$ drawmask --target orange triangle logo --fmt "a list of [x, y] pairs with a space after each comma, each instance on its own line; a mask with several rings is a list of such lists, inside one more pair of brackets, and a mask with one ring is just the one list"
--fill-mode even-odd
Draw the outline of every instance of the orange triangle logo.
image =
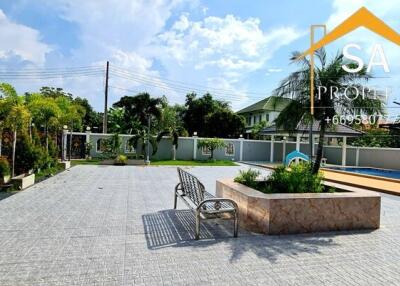
[[388, 40], [400, 46], [400, 35], [394, 30], [377, 17], [367, 9], [363, 7], [356, 12], [333, 30], [329, 33], [325, 35], [322, 39], [314, 44], [305, 52], [298, 57], [301, 58], [311, 54], [317, 50], [342, 37], [360, 27], [364, 27], [379, 35]]

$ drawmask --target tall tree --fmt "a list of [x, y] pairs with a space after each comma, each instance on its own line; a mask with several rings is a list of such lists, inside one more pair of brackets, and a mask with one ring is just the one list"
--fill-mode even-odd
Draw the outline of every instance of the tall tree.
[[142, 126], [147, 126], [149, 117], [159, 120], [161, 117], [161, 111], [163, 100], [160, 98], [153, 98], [147, 93], [140, 93], [135, 96], [126, 96], [122, 97], [119, 101], [113, 104], [113, 108], [114, 107], [124, 108], [124, 118], [130, 129], [131, 134], [137, 126], [135, 120], [139, 121]]
[[15, 177], [15, 159], [16, 149], [17, 131], [26, 132], [30, 119], [30, 115], [29, 110], [25, 107], [24, 102], [22, 97], [18, 96], [16, 90], [10, 85], [3, 82], [0, 86], [1, 99], [0, 100], [0, 108], [1, 112], [4, 117], [4, 128], [9, 128], [13, 133], [12, 156], [12, 176]]
[[33, 122], [34, 122], [36, 126], [43, 126], [45, 134], [45, 143], [46, 151], [48, 151], [49, 143], [49, 128], [56, 127], [59, 123], [59, 119], [61, 115], [61, 111], [54, 98], [50, 97], [44, 97], [40, 94], [35, 94], [30, 101], [28, 107], [31, 113], [33, 118]]
[[[319, 130], [319, 138], [316, 159], [313, 168], [313, 173], [317, 173], [320, 167], [322, 157], [324, 140], [326, 131], [332, 124], [332, 117], [337, 114], [344, 115], [362, 114], [373, 115], [384, 114], [384, 104], [379, 98], [375, 98], [374, 92], [363, 86], [371, 77], [364, 68], [357, 73], [348, 73], [341, 67], [345, 64], [354, 67], [354, 63], [351, 63], [345, 60], [342, 54], [338, 54], [329, 61], [326, 54], [325, 49], [317, 50], [315, 54], [317, 60], [314, 69], [314, 90], [318, 90], [318, 87], [326, 87], [321, 89], [321, 95], [315, 98], [315, 106], [313, 119], [320, 121]], [[277, 125], [282, 127], [287, 130], [294, 130], [296, 126], [301, 119], [311, 118], [310, 107], [310, 72], [311, 66], [310, 61], [306, 58], [302, 58], [298, 60], [300, 53], [295, 51], [291, 60], [295, 63], [300, 65], [300, 69], [291, 74], [281, 82], [279, 87], [274, 91], [274, 95], [282, 97], [290, 97], [293, 99], [279, 115], [275, 121]], [[328, 93], [333, 89], [343, 90], [349, 87], [353, 87], [348, 90], [348, 98], [356, 98], [356, 100], [350, 100], [342, 96], [332, 96]], [[364, 89], [367, 94], [364, 98], [360, 96], [356, 97], [356, 89], [359, 91]]]
[[206, 137], [231, 137], [236, 136], [241, 133], [244, 127], [244, 122], [241, 116], [235, 114], [230, 108], [228, 103], [214, 99], [211, 94], [208, 93], [201, 97], [197, 98], [196, 93], [187, 94], [185, 106], [186, 109], [183, 113], [184, 126], [190, 134], [197, 132], [199, 136]]
[[84, 116], [82, 119], [82, 125], [86, 127], [89, 127], [100, 132], [102, 132], [102, 114], [99, 114], [101, 113], [95, 111], [86, 98], [77, 97], [73, 99], [73, 101], [81, 106], [82, 106], [85, 111]]

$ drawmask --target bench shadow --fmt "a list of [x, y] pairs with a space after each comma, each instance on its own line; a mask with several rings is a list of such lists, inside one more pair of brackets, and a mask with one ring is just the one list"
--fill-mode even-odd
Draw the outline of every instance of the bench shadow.
[[231, 220], [203, 220], [201, 226], [201, 235], [200, 240], [194, 240], [194, 233], [195, 219], [192, 211], [188, 210], [164, 210], [158, 212], [142, 215], [143, 227], [148, 249], [155, 250], [170, 247], [185, 247], [204, 248], [221, 243], [228, 244], [231, 251], [230, 261], [233, 262], [238, 259], [247, 252], [251, 252], [261, 258], [266, 259], [272, 262], [276, 261], [279, 256], [287, 256], [294, 257], [301, 253], [320, 253], [322, 248], [333, 247], [339, 245], [333, 240], [336, 235], [365, 233], [366, 232], [351, 232], [308, 234], [273, 236], [256, 234], [248, 232], [242, 229], [239, 230], [239, 237], [236, 239], [232, 237], [233, 233], [233, 224]]

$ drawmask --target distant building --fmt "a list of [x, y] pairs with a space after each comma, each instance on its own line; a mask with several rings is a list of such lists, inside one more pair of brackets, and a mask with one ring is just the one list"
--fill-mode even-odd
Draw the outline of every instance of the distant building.
[[251, 133], [251, 129], [252, 129], [254, 125], [262, 121], [266, 122], [268, 126], [272, 125], [274, 121], [278, 116], [281, 111], [285, 108], [290, 101], [290, 98], [285, 98], [273, 96], [270, 96], [243, 109], [236, 112], [246, 118], [246, 133]]

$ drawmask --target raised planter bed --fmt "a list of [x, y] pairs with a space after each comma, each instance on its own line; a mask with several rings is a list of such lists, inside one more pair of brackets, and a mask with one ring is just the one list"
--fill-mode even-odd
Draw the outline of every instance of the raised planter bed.
[[217, 180], [216, 193], [218, 197], [233, 199], [239, 205], [239, 222], [240, 226], [250, 231], [267, 234], [288, 234], [345, 230], [377, 229], [380, 225], [380, 215], [381, 199], [380, 195], [374, 192], [361, 190], [356, 188], [341, 186], [342, 191], [333, 193], [287, 193], [265, 194], [256, 190], [235, 182], [231, 179]]
[[34, 185], [35, 181], [35, 174], [26, 175], [24, 174], [12, 178], [11, 180], [12, 184], [18, 188], [18, 189], [22, 190], [29, 187], [30, 186]]
[[71, 161], [61, 161], [60, 163], [62, 166], [64, 170], [66, 170], [70, 168], [71, 168]]

